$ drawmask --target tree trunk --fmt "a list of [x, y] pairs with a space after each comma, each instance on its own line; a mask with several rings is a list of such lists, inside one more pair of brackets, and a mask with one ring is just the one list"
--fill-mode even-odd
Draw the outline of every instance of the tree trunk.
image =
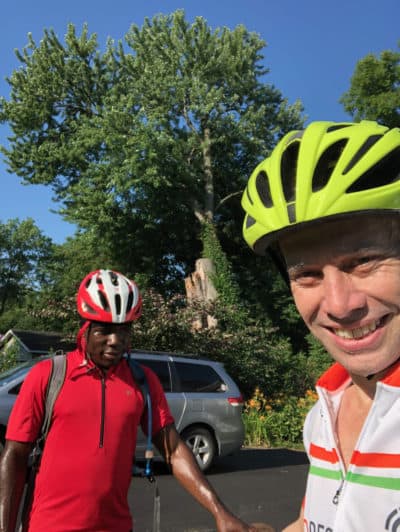
[[214, 182], [212, 168], [212, 161], [210, 145], [211, 145], [210, 133], [210, 129], [206, 126], [204, 130], [203, 153], [203, 160], [205, 180], [205, 201], [204, 205], [205, 209], [205, 217], [208, 222], [210, 222], [213, 220], [214, 212]]
[[[212, 280], [212, 276], [215, 272], [215, 268], [211, 259], [203, 258], [196, 261], [195, 270], [192, 274], [185, 279], [185, 286], [188, 303], [195, 302], [205, 303], [215, 301], [218, 295]], [[198, 317], [193, 324], [193, 328], [197, 330], [204, 328], [212, 328], [216, 327], [217, 323], [216, 319], [208, 313], [205, 313], [198, 316]]]

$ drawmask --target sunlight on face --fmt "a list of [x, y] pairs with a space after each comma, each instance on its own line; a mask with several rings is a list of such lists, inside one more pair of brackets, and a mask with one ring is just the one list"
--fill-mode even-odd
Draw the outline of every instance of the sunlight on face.
[[386, 216], [361, 216], [310, 225], [283, 237], [280, 244], [287, 266], [292, 293], [299, 312], [312, 333], [321, 341], [332, 356], [349, 370], [359, 374], [376, 373], [376, 368], [382, 369], [400, 356], [400, 260], [399, 217]]

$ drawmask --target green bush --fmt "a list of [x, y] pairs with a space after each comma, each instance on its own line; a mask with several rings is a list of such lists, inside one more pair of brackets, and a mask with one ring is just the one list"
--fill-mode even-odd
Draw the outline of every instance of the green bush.
[[14, 345], [16, 346], [11, 346], [9, 349], [0, 351], [0, 372], [6, 371], [7, 370], [15, 366], [17, 362], [17, 357], [19, 350], [18, 351], [18, 346]]

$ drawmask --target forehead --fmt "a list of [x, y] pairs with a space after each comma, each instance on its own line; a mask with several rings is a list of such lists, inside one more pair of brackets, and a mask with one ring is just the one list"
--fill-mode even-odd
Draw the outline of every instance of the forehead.
[[399, 235], [399, 218], [391, 216], [356, 216], [353, 218], [339, 219], [324, 222], [307, 227], [284, 236], [279, 243], [288, 267], [302, 263], [308, 264], [323, 261], [333, 261], [337, 258], [359, 253], [369, 249], [398, 255], [400, 250]]
[[116, 333], [125, 333], [131, 331], [131, 323], [113, 324], [115, 323], [101, 322], [94, 321], [90, 323], [89, 331], [101, 331], [107, 334]]

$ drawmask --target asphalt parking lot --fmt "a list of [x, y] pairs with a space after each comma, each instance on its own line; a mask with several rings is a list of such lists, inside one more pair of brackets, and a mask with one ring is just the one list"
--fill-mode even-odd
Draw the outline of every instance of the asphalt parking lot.
[[[235, 455], [222, 460], [210, 470], [207, 476], [227, 506], [246, 522], [268, 522], [278, 531], [297, 517], [304, 492], [308, 463], [305, 453], [284, 449], [258, 449], [244, 449]], [[184, 491], [163, 464], [156, 464], [157, 485], [160, 497], [161, 532], [215, 532], [214, 520], [205, 510]], [[134, 478], [129, 491], [129, 501], [135, 521], [135, 532], [152, 532], [155, 487], [145, 479]]]

